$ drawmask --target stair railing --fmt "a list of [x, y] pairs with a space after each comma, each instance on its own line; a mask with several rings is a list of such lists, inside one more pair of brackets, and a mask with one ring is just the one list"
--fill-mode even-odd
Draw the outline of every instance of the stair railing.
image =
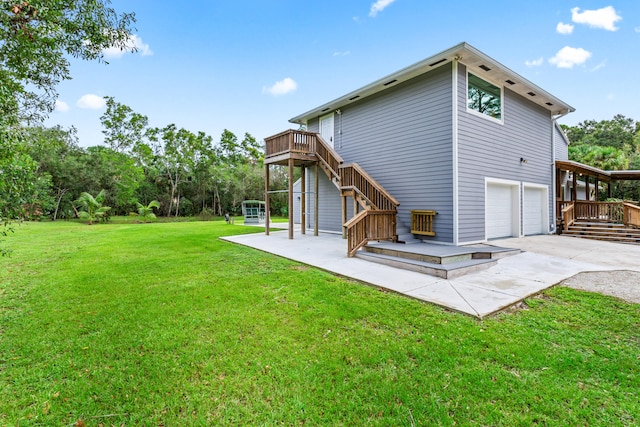
[[351, 190], [356, 189], [371, 204], [370, 209], [391, 211], [395, 211], [400, 203], [392, 196], [376, 181], [371, 177], [356, 163], [340, 166], [340, 177], [342, 188], [346, 190]]
[[629, 226], [633, 226], [640, 229], [640, 207], [630, 203], [624, 201], [623, 206], [623, 215], [624, 219], [623, 220], [625, 225]]
[[563, 231], [568, 231], [569, 227], [574, 223], [576, 218], [575, 215], [575, 202], [573, 202], [569, 204], [562, 210], [563, 226]]
[[348, 256], [353, 257], [359, 249], [366, 245], [369, 241], [380, 240], [395, 240], [396, 228], [396, 211], [370, 210], [363, 210], [348, 221], [345, 225], [347, 233]]
[[332, 181], [337, 184], [336, 181], [340, 180], [339, 168], [343, 161], [343, 160], [335, 150], [329, 146], [329, 144], [322, 138], [320, 134], [314, 134], [316, 138], [315, 154]]

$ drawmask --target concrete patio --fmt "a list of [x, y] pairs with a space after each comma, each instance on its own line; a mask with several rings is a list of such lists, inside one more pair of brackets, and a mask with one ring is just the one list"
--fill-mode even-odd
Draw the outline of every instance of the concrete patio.
[[581, 272], [592, 271], [625, 270], [640, 271], [640, 246], [635, 246], [550, 235], [492, 241], [490, 244], [501, 247], [522, 249], [522, 253], [500, 259], [496, 265], [485, 270], [453, 279], [446, 279], [396, 268], [360, 259], [347, 257], [347, 243], [340, 235], [323, 233], [318, 236], [311, 234], [302, 234], [297, 230], [293, 239], [288, 239], [288, 232], [274, 231], [268, 236], [262, 233], [223, 237], [227, 241], [247, 246], [284, 257], [359, 281], [480, 318], [493, 314]]

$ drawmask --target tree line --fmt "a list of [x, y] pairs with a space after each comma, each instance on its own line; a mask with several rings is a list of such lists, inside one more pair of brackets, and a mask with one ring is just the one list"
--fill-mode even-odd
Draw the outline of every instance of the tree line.
[[[262, 200], [264, 196], [264, 178], [263, 147], [247, 132], [241, 139], [225, 128], [218, 141], [203, 132], [193, 132], [172, 124], [159, 128], [148, 128], [148, 118], [110, 97], [105, 97], [107, 108], [101, 117], [105, 146], [80, 147], [75, 129], [51, 128], [36, 126], [24, 128], [24, 154], [35, 166], [31, 178], [34, 183], [28, 203], [23, 203], [25, 217], [29, 219], [38, 218], [65, 219], [78, 217], [78, 199], [82, 193], [96, 195], [102, 192], [104, 205], [111, 207], [109, 215], [125, 215], [138, 210], [138, 204], [147, 205], [154, 201], [160, 202], [158, 212], [164, 216], [181, 216], [239, 214], [243, 200]], [[273, 214], [286, 213], [286, 201], [274, 198]], [[274, 179], [286, 186], [287, 174], [276, 171]]]
[[[570, 142], [569, 149], [569, 159], [604, 170], [640, 170], [640, 122], [634, 120], [618, 113], [610, 120], [586, 120], [575, 126], [561, 125]], [[613, 197], [621, 199], [640, 201], [640, 182], [634, 181], [622, 181], [616, 183], [613, 188]]]

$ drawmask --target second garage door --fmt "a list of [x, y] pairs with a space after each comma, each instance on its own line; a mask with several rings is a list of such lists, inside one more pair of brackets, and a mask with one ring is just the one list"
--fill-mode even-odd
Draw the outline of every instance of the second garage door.
[[523, 213], [523, 229], [524, 235], [533, 235], [545, 233], [546, 215], [544, 215], [545, 205], [545, 190], [541, 188], [529, 187], [525, 187], [524, 190]]

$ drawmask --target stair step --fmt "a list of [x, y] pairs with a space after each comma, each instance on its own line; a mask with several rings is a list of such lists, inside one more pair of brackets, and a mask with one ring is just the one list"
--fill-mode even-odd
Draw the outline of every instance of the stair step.
[[450, 279], [464, 275], [473, 272], [484, 270], [496, 264], [498, 260], [492, 259], [469, 259], [464, 261], [445, 263], [446, 264], [433, 263], [411, 259], [376, 253], [365, 251], [359, 251], [356, 255], [356, 257], [376, 262], [394, 267], [431, 275], [445, 279]]
[[563, 233], [568, 234], [587, 234], [600, 235], [623, 236], [636, 236], [640, 238], [640, 231], [631, 229], [616, 229], [594, 228], [575, 228], [571, 227]]
[[589, 228], [596, 228], [619, 229], [626, 229], [627, 227], [623, 224], [618, 223], [596, 222], [585, 222], [575, 221], [570, 227]]
[[574, 234], [562, 233], [567, 237], [580, 238], [613, 242], [626, 243], [631, 243], [640, 244], [640, 236], [634, 237], [619, 236], [590, 234]]

